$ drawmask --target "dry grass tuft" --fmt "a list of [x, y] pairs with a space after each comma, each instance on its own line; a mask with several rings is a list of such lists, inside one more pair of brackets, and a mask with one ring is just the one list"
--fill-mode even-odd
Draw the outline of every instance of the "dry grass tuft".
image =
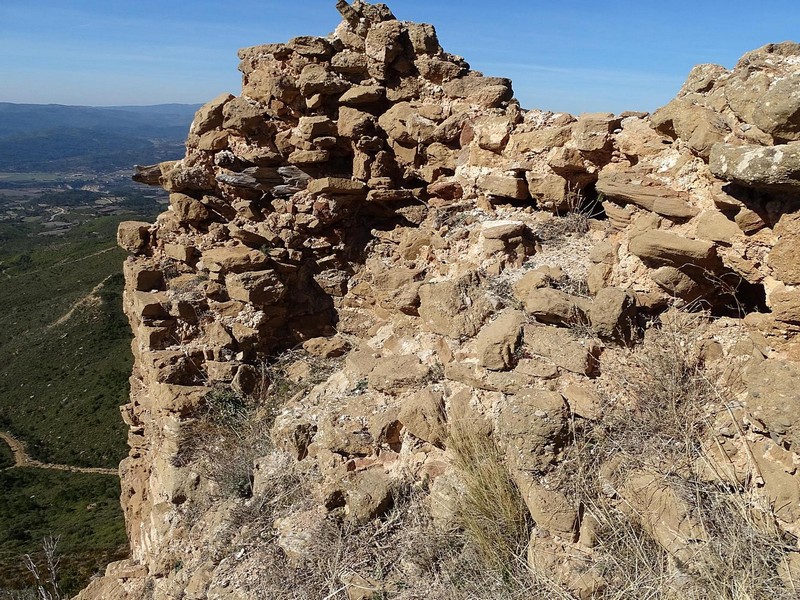
[[446, 446], [450, 452], [463, 489], [458, 519], [468, 541], [487, 570], [500, 574], [502, 578], [511, 577], [517, 572], [520, 558], [525, 556], [531, 529], [529, 513], [519, 491], [494, 442], [488, 436], [466, 421], [456, 421], [451, 424]]
[[[726, 392], [715, 387], [713, 373], [708, 373], [696, 345], [707, 318], [704, 314], [670, 313], [663, 315], [660, 326], [649, 331], [643, 343], [629, 354], [626, 361], [606, 365], [606, 377], [617, 386], [615, 403], [608, 405], [603, 423], [574, 422], [573, 444], [559, 469], [560, 487], [583, 505], [585, 518], [592, 518], [597, 524], [594, 559], [608, 586], [597, 598], [620, 600], [648, 599], [669, 600], [744, 600], [797, 598], [798, 588], [781, 576], [789, 553], [796, 551], [797, 540], [779, 530], [770, 507], [764, 504], [750, 487], [733, 484], [726, 476], [709, 477], [700, 441], [712, 434], [709, 418]], [[701, 533], [692, 546], [692, 560], [683, 563], [654, 540], [636, 512], [614, 486], [633, 471], [654, 473], [685, 505]], [[606, 468], [612, 463], [617, 467], [611, 471]]]

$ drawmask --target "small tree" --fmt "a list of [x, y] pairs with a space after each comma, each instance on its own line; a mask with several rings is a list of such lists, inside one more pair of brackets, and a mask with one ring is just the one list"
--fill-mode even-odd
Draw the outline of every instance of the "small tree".
[[62, 600], [62, 595], [58, 583], [58, 576], [60, 565], [60, 557], [57, 553], [57, 546], [61, 536], [49, 536], [43, 539], [42, 544], [45, 561], [45, 572], [41, 572], [37, 565], [29, 554], [25, 554], [23, 558], [24, 565], [34, 578], [39, 600]]

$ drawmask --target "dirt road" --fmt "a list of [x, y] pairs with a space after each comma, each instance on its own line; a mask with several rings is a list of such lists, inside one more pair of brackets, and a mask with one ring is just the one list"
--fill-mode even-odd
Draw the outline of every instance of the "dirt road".
[[0, 432], [0, 437], [10, 448], [13, 454], [15, 462], [13, 466], [7, 468], [37, 468], [63, 471], [112, 475], [118, 475], [118, 469], [83, 467], [44, 463], [33, 459], [28, 455], [23, 443], [6, 432]]

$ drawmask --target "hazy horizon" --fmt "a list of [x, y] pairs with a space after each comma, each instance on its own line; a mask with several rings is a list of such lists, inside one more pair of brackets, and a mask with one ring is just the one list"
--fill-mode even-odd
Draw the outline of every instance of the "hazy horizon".
[[[618, 2], [604, 4], [580, 0], [569, 3], [508, 1], [488, 5], [477, 0], [464, 0], [455, 7], [415, 0], [398, 0], [389, 3], [397, 18], [435, 24], [444, 50], [464, 56], [477, 71], [511, 78], [522, 107], [571, 112], [642, 110], [651, 111], [672, 99], [691, 68], [697, 63], [717, 63], [729, 68], [746, 52], [768, 43], [788, 40], [800, 33], [800, 13], [793, 2], [777, 0], [764, 7], [747, 2], [671, 2], [668, 8]], [[226, 90], [237, 95], [242, 88], [236, 52], [239, 47], [287, 40], [298, 35], [328, 35], [340, 20], [333, 0], [309, 0], [289, 4], [270, 0], [243, 0], [231, 6], [209, 0], [177, 0], [166, 5], [154, 0], [83, 1], [78, 8], [55, 0], [31, 0], [25, 4], [0, 6], [0, 68], [5, 76], [0, 102], [102, 107], [201, 104]]]

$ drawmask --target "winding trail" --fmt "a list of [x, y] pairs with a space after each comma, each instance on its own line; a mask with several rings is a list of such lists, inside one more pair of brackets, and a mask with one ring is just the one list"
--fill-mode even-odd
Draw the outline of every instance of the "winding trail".
[[31, 275], [57, 267], [65, 266], [86, 260], [112, 251], [118, 248], [116, 244], [109, 247], [79, 258], [71, 260], [65, 259], [39, 269], [24, 272], [13, 276], [4, 273], [7, 279], [27, 278]]
[[7, 469], [20, 468], [35, 468], [73, 472], [101, 474], [118, 476], [118, 470], [95, 467], [80, 467], [69, 465], [64, 465], [44, 463], [33, 459], [28, 455], [23, 443], [6, 432], [0, 432], [0, 437], [9, 447], [13, 453], [15, 464]]

